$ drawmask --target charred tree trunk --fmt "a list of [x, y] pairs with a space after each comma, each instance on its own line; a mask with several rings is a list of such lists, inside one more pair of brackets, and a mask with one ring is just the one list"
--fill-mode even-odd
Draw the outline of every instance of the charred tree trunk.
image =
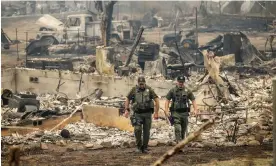
[[104, 3], [101, 1], [96, 1], [95, 4], [96, 9], [100, 12], [101, 12], [101, 30], [102, 38], [104, 45], [105, 46], [109, 46], [109, 40], [110, 40], [112, 19], [114, 3], [115, 5], [116, 1], [112, 1], [105, 3]]

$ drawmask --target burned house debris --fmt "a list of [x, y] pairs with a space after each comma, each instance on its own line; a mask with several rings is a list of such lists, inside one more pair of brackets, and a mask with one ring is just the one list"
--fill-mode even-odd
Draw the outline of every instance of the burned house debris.
[[26, 64], [26, 67], [30, 68], [39, 69], [45, 70], [46, 69], [53, 69], [68, 70], [73, 71], [73, 64], [72, 60], [57, 60], [53, 61], [49, 60], [28, 60]]
[[[32, 165], [42, 150], [49, 165], [54, 165], [47, 157], [52, 158], [67, 165], [79, 165], [78, 157], [70, 164], [64, 161], [64, 157], [70, 163], [72, 155], [81, 152], [83, 158], [90, 156], [94, 163], [84, 160], [83, 165], [105, 165], [106, 156], [112, 156], [113, 164], [147, 165], [171, 146], [180, 147], [175, 140], [175, 130], [169, 115], [166, 114], [165, 105], [169, 90], [177, 85], [177, 78], [183, 76], [185, 89], [193, 93], [198, 111], [196, 115], [193, 114], [196, 108], [190, 108], [185, 146], [183, 156], [189, 165], [201, 164], [206, 161], [207, 165], [213, 165], [204, 157], [200, 161], [191, 153], [198, 152], [216, 154], [241, 148], [253, 148], [243, 153], [251, 155], [251, 151], [257, 149], [265, 158], [269, 158], [269, 150], [261, 148], [272, 145], [273, 138], [272, 82], [276, 73], [274, 21], [273, 12], [265, 3], [233, 2], [203, 2], [199, 3], [165, 2], [123, 2], [119, 1], [73, 2], [74, 9], [63, 0], [60, 4], [47, 2], [26, 2], [26, 11], [20, 8], [13, 9], [13, 4], [5, 8], [4, 16], [13, 15], [13, 17], [2, 17], [2, 39], [1, 102], [1, 126], [2, 160], [9, 156], [9, 148], [15, 145], [22, 147], [22, 165]], [[126, 105], [127, 92], [136, 87], [136, 92], [140, 91], [137, 78], [144, 78], [144, 84], [151, 87], [158, 97], [160, 106], [157, 118], [152, 118], [149, 144], [150, 158], [132, 154], [133, 162], [129, 155], [136, 146], [135, 139], [135, 129], [129, 117], [124, 117], [128, 109], [131, 117], [136, 113], [131, 102], [129, 109]], [[177, 165], [183, 161], [176, 157], [170, 164]], [[52, 156], [68, 150], [60, 159]], [[210, 128], [201, 127], [212, 121]], [[21, 12], [31, 16], [17, 16]], [[5, 67], [9, 63], [13, 63], [13, 67]], [[37, 146], [35, 150], [27, 150], [33, 146]], [[118, 155], [117, 150], [125, 149]], [[105, 24], [110, 19], [110, 27]], [[186, 104], [190, 106], [194, 103], [190, 101]], [[103, 149], [96, 153], [90, 154], [99, 149]], [[235, 11], [232, 6], [236, 6]], [[24, 155], [28, 152], [29, 156]]]
[[11, 39], [4, 33], [3, 29], [1, 29], [1, 44], [4, 49], [9, 49], [11, 43]]
[[[167, 53], [169, 55], [168, 62], [167, 66], [170, 66], [170, 69], [175, 70], [180, 70], [182, 65], [182, 70], [187, 70], [185, 68], [197, 65], [203, 65], [203, 56], [202, 51], [204, 50], [213, 51], [216, 56], [224, 56], [232, 54], [236, 55], [235, 56], [235, 62], [238, 66], [238, 64], [249, 65], [252, 61], [256, 60], [259, 62], [270, 60], [266, 53], [262, 53], [256, 49], [254, 45], [253, 46], [247, 36], [244, 33], [241, 32], [237, 33], [227, 33], [222, 36], [222, 35], [217, 36], [217, 37], [204, 45], [197, 48], [191, 45], [187, 44], [181, 45], [177, 47], [173, 46], [168, 49], [163, 50], [163, 53]], [[181, 59], [185, 62], [183, 67]], [[177, 42], [178, 43], [180, 42], [180, 38]]]
[[144, 70], [145, 62], [148, 61], [154, 61], [158, 59], [159, 55], [159, 45], [154, 43], [141, 43], [139, 46], [139, 48], [137, 52], [138, 59], [138, 63], [140, 66], [142, 70], [143, 72]]
[[8, 36], [3, 30], [1, 27], [1, 48], [8, 49], [9, 49], [11, 44], [12, 45], [19, 43], [21, 41], [15, 40], [11, 40]]
[[[28, 55], [35, 53], [40, 53], [48, 50], [51, 45], [65, 44], [72, 44], [77, 43], [80, 48], [80, 43], [86, 45], [90, 43], [94, 44], [99, 43], [100, 45], [101, 40], [100, 21], [98, 21], [96, 16], [91, 14], [77, 14], [75, 15], [68, 15], [65, 23], [62, 22], [50, 15], [45, 15], [37, 20], [37, 24], [41, 26], [35, 40], [28, 45], [26, 49]], [[112, 28], [111, 39], [117, 42], [126, 43], [134, 38], [138, 31], [141, 25], [138, 20], [121, 20], [117, 21], [112, 21]], [[41, 50], [35, 50], [39, 48]]]

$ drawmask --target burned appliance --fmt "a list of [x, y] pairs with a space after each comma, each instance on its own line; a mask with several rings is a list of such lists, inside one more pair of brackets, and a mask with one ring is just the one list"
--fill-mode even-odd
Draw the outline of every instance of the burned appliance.
[[158, 44], [152, 43], [141, 43], [139, 48], [137, 52], [138, 60], [138, 62], [143, 71], [144, 71], [145, 63], [147, 61], [154, 61], [158, 59], [159, 55], [160, 46]]
[[40, 105], [40, 101], [36, 99], [37, 95], [35, 94], [15, 94], [10, 98], [9, 98], [8, 102], [8, 106], [11, 108], [15, 108], [19, 109], [16, 111], [21, 112], [30, 111], [39, 110]]

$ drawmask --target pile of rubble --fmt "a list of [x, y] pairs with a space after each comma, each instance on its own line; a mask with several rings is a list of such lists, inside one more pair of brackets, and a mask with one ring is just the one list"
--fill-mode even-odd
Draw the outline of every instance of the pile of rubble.
[[[229, 82], [239, 90], [240, 97], [231, 96], [231, 101], [226, 106], [222, 103], [218, 106], [216, 110], [210, 115], [201, 115], [201, 120], [206, 120], [213, 117], [216, 121], [215, 126], [202, 134], [201, 138], [203, 142], [213, 143], [215, 145], [230, 145], [234, 146], [247, 145], [260, 145], [260, 144], [272, 142], [272, 94], [271, 96], [272, 90], [272, 79], [270, 78], [261, 76], [252, 78], [238, 80], [233, 77], [228, 76], [229, 79], [233, 79]], [[190, 130], [193, 131], [203, 123], [199, 121], [192, 117], [190, 120]]]
[[[51, 113], [48, 118], [51, 118], [51, 114], [57, 116], [66, 115], [71, 113], [79, 106], [83, 104], [84, 105], [99, 105], [111, 107], [119, 108], [123, 107], [124, 101], [125, 101], [123, 97], [108, 97], [102, 96], [103, 93], [101, 89], [96, 89], [93, 93], [87, 96], [81, 97], [79, 96], [74, 99], [72, 99], [68, 98], [66, 94], [60, 92], [56, 94], [47, 93], [38, 95], [36, 99], [40, 101], [40, 109], [35, 111], [50, 111]], [[1, 124], [4, 126], [17, 124], [27, 112], [20, 112], [15, 108], [3, 107], [2, 116], [3, 116]]]
[[[131, 147], [135, 146], [134, 136], [133, 132], [124, 131], [120, 131], [120, 130], [116, 128], [100, 127], [95, 126], [94, 124], [82, 122], [78, 122], [73, 124], [68, 124], [64, 129], [69, 130], [70, 134], [69, 138], [63, 138], [60, 133], [61, 133], [61, 130], [52, 132], [48, 131], [39, 131], [28, 134], [24, 136], [16, 134], [9, 136], [2, 136], [2, 143], [11, 145], [20, 144], [30, 145], [36, 142], [40, 142], [59, 144], [65, 140], [67, 142], [82, 143], [86, 145], [91, 145], [107, 147]], [[168, 126], [164, 124], [163, 120], [153, 121], [153, 127], [151, 131], [151, 139], [157, 139], [153, 142], [165, 144], [169, 144], [173, 138], [173, 128]]]
[[[190, 116], [188, 131], [190, 133], [196, 130], [207, 120], [211, 118], [215, 118], [215, 125], [211, 128], [203, 132], [199, 138], [197, 138], [196, 142], [189, 145], [198, 147], [207, 146], [230, 146], [259, 145], [272, 142], [272, 87], [272, 78], [268, 76], [259, 76], [252, 78], [238, 78], [234, 75], [228, 74], [227, 77], [233, 87], [238, 88], [239, 98], [231, 94], [230, 101], [226, 104], [217, 102], [218, 104], [211, 114], [203, 114], [196, 117]], [[135, 146], [134, 136], [134, 132], [122, 131], [116, 128], [104, 127], [100, 127], [90, 123], [86, 123], [82, 121], [77, 123], [69, 124], [65, 127], [70, 133], [70, 138], [66, 139], [72, 142], [78, 143], [82, 143], [88, 147], [131, 147]], [[48, 94], [39, 95], [38, 98], [41, 103], [41, 108], [55, 110], [59, 115], [72, 113], [80, 104], [100, 105], [110, 107], [122, 108], [124, 103], [124, 98], [115, 97], [111, 98], [105, 97], [99, 92], [83, 98], [73, 99], [68, 99], [66, 95]], [[54, 143], [60, 145], [64, 145], [64, 139], [60, 134], [61, 130], [57, 131], [42, 131], [30, 133], [24, 136], [16, 134], [2, 137], [2, 143], [7, 144], [29, 144], [40, 141]], [[150, 146], [167, 145], [172, 145], [174, 138], [174, 129], [163, 117], [161, 109], [160, 114], [161, 118], [158, 120], [154, 120], [152, 125]], [[195, 86], [201, 84], [196, 81], [200, 76], [195, 74], [186, 84], [196, 90]], [[2, 125], [6, 122], [3, 120]]]
[[[250, 78], [244, 81], [245, 86], [243, 93], [241, 93], [243, 98], [247, 100], [248, 114], [248, 124], [244, 124], [240, 126], [240, 131], [248, 131], [241, 134], [237, 141], [242, 144], [252, 143], [252, 141], [257, 143], [255, 144], [260, 144], [270, 142], [272, 141], [272, 81], [271, 77], [256, 77], [254, 78]], [[248, 137], [245, 140], [244, 136]]]

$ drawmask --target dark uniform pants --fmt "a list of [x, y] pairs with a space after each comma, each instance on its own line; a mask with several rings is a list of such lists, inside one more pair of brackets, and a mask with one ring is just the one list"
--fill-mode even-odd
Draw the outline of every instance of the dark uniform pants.
[[[152, 114], [151, 112], [149, 113], [134, 113], [133, 117], [134, 115], [135, 117], [137, 122], [134, 126], [134, 130], [136, 141], [136, 145], [138, 149], [142, 149], [142, 148], [146, 149], [147, 148], [150, 136], [150, 132], [152, 120]], [[142, 137], [142, 132], [143, 134], [143, 140]]]
[[172, 114], [172, 115], [174, 119], [175, 138], [177, 142], [178, 142], [184, 139], [188, 124], [188, 118], [189, 114], [186, 112], [181, 113], [173, 111]]

